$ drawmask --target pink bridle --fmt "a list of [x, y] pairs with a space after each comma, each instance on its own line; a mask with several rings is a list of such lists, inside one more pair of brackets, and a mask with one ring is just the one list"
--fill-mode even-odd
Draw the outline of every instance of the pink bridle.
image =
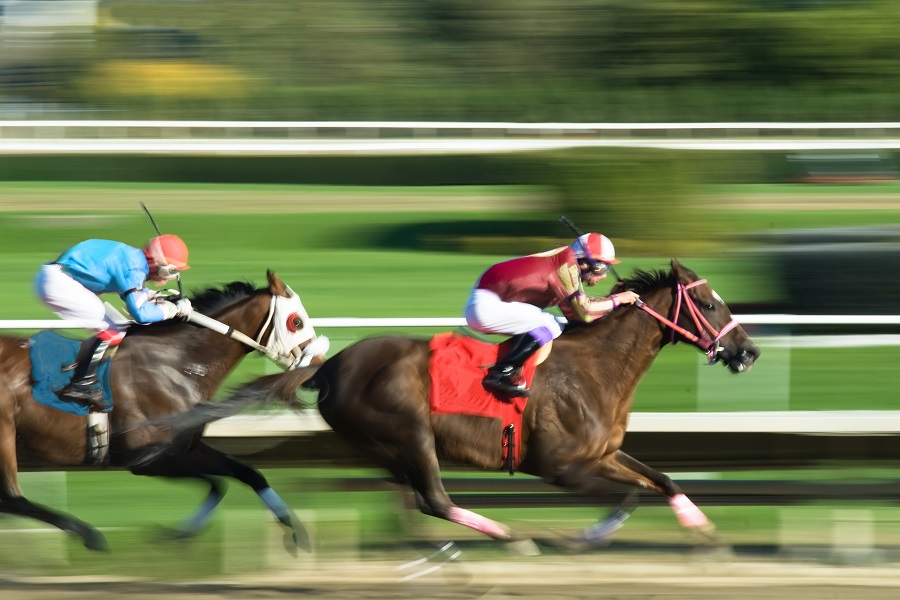
[[[707, 282], [704, 278], [690, 283], [686, 285], [679, 282], [677, 286], [674, 317], [671, 321], [651, 308], [644, 302], [640, 300], [636, 301], [637, 306], [664, 324], [671, 328], [671, 344], [677, 343], [676, 333], [687, 339], [706, 352], [709, 359], [709, 364], [715, 364], [719, 346], [719, 340], [727, 333], [739, 325], [733, 318], [720, 330], [716, 330], [703, 315], [695, 302], [685, 291]], [[677, 324], [682, 303], [686, 306], [696, 327], [698, 334], [690, 332]]]

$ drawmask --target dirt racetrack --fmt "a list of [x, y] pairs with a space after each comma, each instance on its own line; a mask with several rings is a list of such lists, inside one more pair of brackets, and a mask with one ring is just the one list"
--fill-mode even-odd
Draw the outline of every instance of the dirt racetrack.
[[[326, 562], [297, 568], [224, 579], [194, 582], [165, 582], [148, 579], [58, 578], [30, 578], [0, 577], [0, 597], [4, 600], [130, 600], [247, 599], [320, 598], [333, 600], [386, 599], [578, 599], [582, 598], [692, 600], [721, 599], [731, 600], [818, 599], [875, 600], [900, 598], [900, 564], [882, 562], [864, 566], [846, 566], [772, 558], [740, 559], [727, 555], [692, 555], [613, 553], [596, 552], [588, 555], [523, 557], [511, 556], [507, 559], [469, 562], [464, 559], [429, 573], [428, 563], [400, 569], [401, 562], [363, 561]], [[417, 572], [424, 575], [402, 581]]]

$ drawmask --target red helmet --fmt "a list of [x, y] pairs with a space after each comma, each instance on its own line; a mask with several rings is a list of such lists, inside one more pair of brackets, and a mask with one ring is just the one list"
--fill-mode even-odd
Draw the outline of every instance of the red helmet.
[[177, 235], [166, 234], [151, 239], [148, 243], [145, 249], [145, 253], [156, 261], [156, 265], [168, 265], [174, 267], [179, 271], [185, 270], [191, 267], [187, 264], [188, 256], [188, 250], [186, 244]]
[[611, 241], [604, 235], [597, 233], [588, 233], [579, 237], [572, 246], [578, 258], [583, 258], [587, 255], [594, 260], [610, 264], [618, 264], [620, 261], [615, 258], [615, 250]]

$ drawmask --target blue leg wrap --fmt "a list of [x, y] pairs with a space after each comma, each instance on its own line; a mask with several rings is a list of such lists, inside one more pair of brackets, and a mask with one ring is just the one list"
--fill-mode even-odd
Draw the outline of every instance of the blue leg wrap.
[[291, 519], [290, 509], [282, 499], [270, 486], [257, 492], [261, 499], [282, 523], [289, 524]]

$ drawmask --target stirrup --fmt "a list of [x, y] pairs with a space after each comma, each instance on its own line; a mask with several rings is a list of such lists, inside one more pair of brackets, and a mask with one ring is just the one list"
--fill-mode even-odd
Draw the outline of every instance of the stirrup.
[[96, 385], [98, 381], [96, 377], [89, 377], [81, 380], [72, 382], [60, 390], [58, 394], [61, 397], [73, 400], [86, 402], [91, 404], [102, 403], [102, 391], [97, 387], [91, 387]]
[[[484, 388], [496, 394], [508, 397], [528, 397], [531, 391], [525, 384], [524, 380], [515, 376], [515, 370], [512, 370], [508, 373], [489, 372], [483, 379], [482, 384]], [[514, 379], [521, 379], [518, 383]]]

